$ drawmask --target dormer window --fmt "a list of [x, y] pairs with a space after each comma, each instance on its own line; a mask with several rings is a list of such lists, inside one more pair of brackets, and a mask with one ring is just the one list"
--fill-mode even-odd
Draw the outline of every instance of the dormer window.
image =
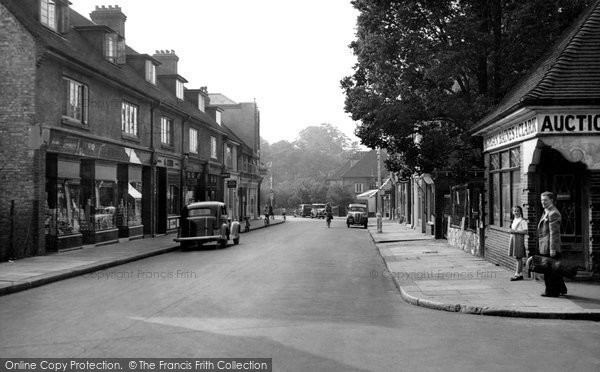
[[57, 31], [58, 27], [56, 15], [56, 5], [55, 1], [51, 0], [41, 0], [40, 5], [40, 19], [41, 23], [52, 30]]
[[176, 97], [181, 100], [185, 99], [184, 98], [184, 85], [183, 81], [179, 80], [176, 80]]
[[222, 123], [222, 115], [221, 111], [217, 110], [215, 114], [215, 120], [217, 123], [217, 124], [221, 125]]
[[105, 36], [105, 58], [109, 61], [115, 64], [121, 64], [125, 62], [125, 44], [124, 39], [120, 38], [117, 33], [106, 33]]
[[198, 108], [200, 111], [205, 112], [205, 103], [204, 96], [202, 94], [198, 94]]
[[68, 27], [68, 7], [62, 1], [58, 0], [40, 0], [40, 22], [45, 26], [54, 31], [63, 33], [67, 31]]
[[147, 59], [145, 62], [145, 77], [146, 81], [152, 84], [156, 85], [156, 65]]

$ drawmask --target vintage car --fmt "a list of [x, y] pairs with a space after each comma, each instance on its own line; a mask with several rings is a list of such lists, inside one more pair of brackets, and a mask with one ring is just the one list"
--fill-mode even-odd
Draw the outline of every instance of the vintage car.
[[196, 245], [200, 246], [204, 243], [212, 241], [217, 241], [222, 248], [226, 247], [229, 239], [232, 239], [234, 244], [238, 244], [240, 237], [240, 225], [238, 221], [232, 221], [228, 218], [226, 205], [221, 202], [209, 201], [211, 202], [197, 202], [189, 204], [182, 209], [180, 219], [180, 226], [178, 232], [178, 237], [173, 240], [181, 244], [182, 249], [190, 248]]
[[326, 204], [314, 203], [316, 204], [312, 204], [311, 214], [311, 218], [325, 218], [325, 212]]
[[348, 228], [352, 225], [361, 225], [366, 229], [368, 225], [368, 210], [366, 205], [362, 204], [349, 204], [348, 209], [347, 217], [346, 221]]
[[298, 215], [301, 217], [307, 217], [311, 215], [312, 206], [309, 204], [300, 204], [300, 205], [298, 209]]

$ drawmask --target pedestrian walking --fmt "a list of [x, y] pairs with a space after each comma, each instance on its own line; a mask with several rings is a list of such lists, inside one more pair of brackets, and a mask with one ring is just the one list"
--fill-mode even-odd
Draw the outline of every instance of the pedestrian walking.
[[512, 210], [514, 218], [511, 224], [510, 234], [510, 240], [509, 244], [508, 255], [515, 258], [517, 264], [515, 274], [509, 279], [513, 281], [523, 280], [523, 259], [525, 256], [525, 246], [524, 239], [527, 234], [527, 228], [528, 230], [527, 222], [523, 217], [522, 207], [516, 205]]
[[[550, 257], [558, 261], [561, 256], [561, 234], [560, 230], [561, 224], [561, 215], [554, 204], [555, 198], [553, 193], [546, 191], [541, 194], [541, 203], [544, 209], [544, 213], [538, 224], [537, 233], [538, 231], [539, 254], [543, 256]], [[544, 274], [545, 287], [545, 291], [541, 296], [548, 297], [556, 297], [567, 294], [567, 289], [561, 274], [551, 270], [550, 272]]]

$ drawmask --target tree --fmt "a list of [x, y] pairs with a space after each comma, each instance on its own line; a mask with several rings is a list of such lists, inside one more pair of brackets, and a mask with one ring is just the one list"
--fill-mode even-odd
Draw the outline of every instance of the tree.
[[[341, 85], [346, 95], [345, 108], [354, 120], [362, 122], [355, 132], [363, 144], [371, 148], [382, 147], [394, 156], [389, 163], [390, 170], [421, 173], [439, 169], [460, 169], [461, 164], [478, 164], [478, 144], [466, 134], [466, 130], [486, 113], [527, 71], [545, 50], [590, 2], [581, 0], [531, 0], [527, 1], [505, 0], [355, 0], [351, 2], [360, 13], [357, 22], [357, 38], [349, 45], [358, 59], [353, 75], [342, 78]], [[469, 157], [476, 163], [459, 161]]]

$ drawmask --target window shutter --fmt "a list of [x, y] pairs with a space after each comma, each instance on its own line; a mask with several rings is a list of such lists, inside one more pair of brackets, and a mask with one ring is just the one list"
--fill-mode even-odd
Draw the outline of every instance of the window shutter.
[[88, 116], [89, 104], [89, 96], [88, 87], [84, 85], [82, 85], [82, 89], [83, 93], [82, 98], [82, 122], [86, 124], [88, 124], [89, 114]]

